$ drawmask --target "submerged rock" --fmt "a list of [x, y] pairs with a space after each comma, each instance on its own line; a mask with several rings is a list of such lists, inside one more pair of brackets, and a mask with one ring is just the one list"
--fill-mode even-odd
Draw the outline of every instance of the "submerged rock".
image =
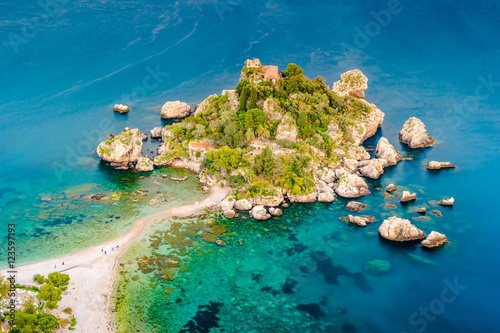
[[426, 163], [426, 168], [432, 170], [434, 170], [444, 168], [455, 168], [457, 167], [453, 164], [449, 162], [443, 162], [431, 161]]
[[370, 178], [375, 179], [379, 178], [384, 172], [383, 170], [388, 164], [386, 160], [384, 159], [372, 159], [370, 160], [362, 161], [358, 163], [358, 167], [359, 171], [362, 175]]
[[248, 211], [253, 208], [252, 207], [253, 205], [246, 199], [240, 199], [242, 200], [237, 200], [234, 204], [234, 209], [242, 211]]
[[141, 152], [142, 144], [142, 137], [140, 131], [137, 129], [131, 129], [121, 133], [112, 139], [101, 143], [97, 149], [97, 153], [102, 160], [109, 163], [117, 169], [121, 169], [125, 170], [129, 168], [129, 164], [137, 162], [142, 156]]
[[402, 197], [401, 196], [400, 202], [404, 202], [413, 201], [417, 199], [416, 194], [417, 193], [412, 193], [411, 195], [409, 191], [404, 191]]
[[377, 157], [386, 160], [388, 165], [396, 165], [400, 160], [401, 162], [402, 158], [398, 150], [396, 150], [394, 146], [391, 145], [385, 137], [381, 137], [377, 145], [375, 155]]
[[442, 214], [439, 210], [435, 209], [431, 211], [436, 215], [440, 217], [442, 217]]
[[250, 216], [257, 220], [267, 220], [267, 219], [271, 218], [271, 216], [267, 211], [264, 206], [254, 206], [250, 211]]
[[375, 259], [365, 263], [362, 268], [368, 273], [374, 275], [380, 275], [386, 273], [390, 271], [392, 267], [390, 262], [385, 260], [381, 260]]
[[339, 219], [343, 221], [351, 223], [356, 224], [359, 226], [364, 227], [368, 224], [372, 223], [375, 219], [375, 217], [370, 215], [363, 215], [357, 216], [349, 215], [346, 217], [340, 217]]
[[367, 204], [362, 203], [354, 201], [350, 201], [346, 206], [347, 209], [354, 212], [358, 212], [359, 211], [367, 206]]
[[138, 161], [136, 165], [136, 170], [142, 172], [148, 172], [153, 170], [154, 168], [153, 163], [150, 159], [145, 157], [141, 157]]
[[113, 110], [120, 113], [127, 113], [131, 110], [130, 109], [128, 106], [121, 104], [115, 104]]
[[396, 241], [400, 242], [416, 240], [425, 238], [426, 236], [424, 232], [416, 227], [408, 220], [400, 218], [394, 216], [385, 220], [381, 225], [378, 230], [380, 235], [384, 238], [392, 241]]
[[392, 184], [390, 184], [384, 189], [388, 192], [391, 192], [396, 190], [397, 189], [397, 185], [396, 187], [395, 185], [391, 183]]
[[165, 119], [182, 118], [188, 117], [191, 111], [191, 108], [187, 103], [179, 101], [169, 101], [164, 104], [161, 109], [161, 117]]
[[415, 117], [410, 117], [404, 124], [402, 129], [399, 134], [400, 141], [407, 144], [411, 148], [415, 148], [426, 147], [434, 145], [435, 141], [428, 133], [423, 122], [419, 119]]
[[335, 191], [340, 196], [346, 198], [355, 198], [363, 196], [370, 194], [368, 187], [364, 179], [356, 175], [351, 174], [344, 169], [339, 169], [337, 174], [339, 179], [338, 186]]
[[436, 231], [432, 231], [425, 240], [424, 240], [420, 243], [425, 247], [431, 248], [441, 246], [447, 243], [448, 243], [447, 239], [445, 235], [437, 232]]
[[441, 200], [437, 202], [439, 205], [446, 206], [453, 206], [454, 202], [454, 198], [452, 197], [453, 198], [445, 199]]

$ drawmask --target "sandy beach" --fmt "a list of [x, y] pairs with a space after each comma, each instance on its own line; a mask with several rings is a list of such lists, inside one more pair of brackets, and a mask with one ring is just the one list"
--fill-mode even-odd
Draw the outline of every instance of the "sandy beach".
[[[113, 332], [111, 320], [110, 302], [116, 270], [120, 260], [129, 245], [151, 222], [174, 216], [189, 216], [204, 210], [210, 202], [220, 203], [230, 191], [225, 188], [213, 188], [204, 200], [196, 203], [179, 206], [138, 219], [127, 233], [120, 237], [111, 241], [79, 251], [75, 253], [22, 266], [17, 267], [17, 284], [34, 285], [33, 275], [40, 274], [45, 276], [54, 271], [63, 272], [69, 275], [71, 280], [68, 288], [63, 294], [63, 299], [59, 304], [60, 309], [71, 307], [78, 323], [74, 332]], [[1, 269], [1, 274], [7, 276], [6, 269]]]

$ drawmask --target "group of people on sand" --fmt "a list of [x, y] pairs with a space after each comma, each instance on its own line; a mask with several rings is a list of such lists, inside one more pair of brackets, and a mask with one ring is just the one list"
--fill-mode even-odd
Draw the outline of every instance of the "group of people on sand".
[[[107, 251], [106, 251], [103, 249], [101, 249], [101, 253], [105, 252], [103, 253], [106, 255], [107, 255]], [[111, 247], [111, 249], [113, 252], [115, 247]], [[116, 245], [116, 249], [117, 248], [119, 248], [119, 245]]]

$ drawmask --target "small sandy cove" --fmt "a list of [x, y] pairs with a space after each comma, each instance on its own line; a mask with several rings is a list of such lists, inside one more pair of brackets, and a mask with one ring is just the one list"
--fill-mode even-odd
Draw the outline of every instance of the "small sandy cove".
[[[78, 323], [74, 332], [87, 332], [98, 333], [113, 332], [111, 320], [110, 302], [116, 270], [119, 264], [120, 259], [127, 247], [151, 222], [174, 216], [180, 217], [193, 215], [205, 209], [211, 201], [218, 205], [229, 193], [229, 189], [223, 188], [213, 188], [204, 200], [196, 203], [175, 207], [138, 219], [127, 233], [116, 239], [103, 244], [85, 249], [69, 255], [17, 267], [17, 284], [34, 285], [33, 275], [40, 274], [46, 276], [53, 271], [64, 272], [70, 276], [70, 284], [67, 290], [63, 295], [63, 300], [58, 304], [61, 310], [67, 307], [71, 307]], [[0, 271], [3, 276], [7, 276], [7, 268]], [[102, 251], [106, 251], [106, 255]]]

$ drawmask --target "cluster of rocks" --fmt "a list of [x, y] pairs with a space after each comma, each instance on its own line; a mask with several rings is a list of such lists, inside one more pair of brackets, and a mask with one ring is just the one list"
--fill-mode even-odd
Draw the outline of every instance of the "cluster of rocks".
[[398, 242], [408, 242], [422, 240], [421, 242], [422, 246], [430, 248], [441, 246], [444, 244], [448, 243], [445, 235], [437, 232], [433, 231], [427, 236], [423, 231], [419, 229], [408, 220], [393, 216], [385, 220], [378, 229], [380, 236], [388, 240]]

